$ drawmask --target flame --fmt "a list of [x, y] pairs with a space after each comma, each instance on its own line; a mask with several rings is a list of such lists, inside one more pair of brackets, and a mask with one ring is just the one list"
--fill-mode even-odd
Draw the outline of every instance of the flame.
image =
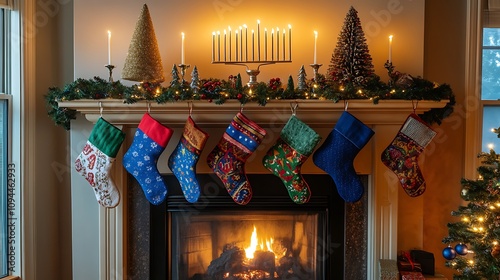
[[267, 239], [265, 241], [266, 248], [264, 248], [264, 242], [260, 242], [260, 245], [257, 235], [257, 231], [255, 226], [254, 225], [253, 231], [251, 235], [250, 242], [250, 246], [246, 248], [245, 247], [246, 258], [248, 259], [252, 259], [254, 258], [254, 254], [258, 247], [260, 247], [260, 250], [265, 250], [265, 249], [270, 252], [273, 252], [272, 247], [274, 241], [273, 238]]

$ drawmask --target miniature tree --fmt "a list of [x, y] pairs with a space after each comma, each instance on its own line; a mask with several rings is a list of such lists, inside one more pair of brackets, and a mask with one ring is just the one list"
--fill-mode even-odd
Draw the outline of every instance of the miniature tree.
[[355, 9], [352, 6], [346, 16], [343, 26], [339, 35], [335, 49], [331, 59], [328, 71], [328, 76], [335, 82], [341, 85], [352, 84], [356, 86], [361, 86], [366, 84], [368, 78], [374, 74], [371, 55], [370, 55], [360, 20]]

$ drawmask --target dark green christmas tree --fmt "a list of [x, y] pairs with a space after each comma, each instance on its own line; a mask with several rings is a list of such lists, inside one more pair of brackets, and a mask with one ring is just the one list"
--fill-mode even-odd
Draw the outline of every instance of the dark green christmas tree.
[[[449, 235], [443, 239], [443, 243], [449, 245], [443, 251], [447, 266], [456, 270], [453, 279], [473, 280], [492, 279], [499, 279], [500, 268], [500, 167], [500, 156], [492, 148], [488, 153], [484, 152], [478, 156], [483, 164], [478, 168], [479, 180], [461, 179], [461, 197], [468, 203], [451, 212], [452, 216], [458, 217], [460, 221], [448, 224]], [[495, 133], [499, 134], [499, 130], [493, 129]]]
[[342, 85], [351, 84], [355, 86], [362, 86], [366, 84], [368, 79], [374, 74], [372, 59], [367, 46], [365, 36], [356, 10], [352, 6], [347, 14], [342, 28], [337, 40], [337, 44], [331, 59], [328, 71], [328, 76], [335, 83]]

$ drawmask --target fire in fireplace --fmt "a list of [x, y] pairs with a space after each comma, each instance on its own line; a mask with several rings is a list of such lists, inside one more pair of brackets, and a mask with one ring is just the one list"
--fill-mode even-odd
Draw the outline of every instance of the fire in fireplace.
[[292, 202], [280, 180], [272, 175], [247, 175], [255, 192], [251, 202], [244, 206], [235, 204], [215, 176], [206, 174], [198, 176], [203, 194], [198, 203], [192, 204], [186, 202], [174, 176], [165, 176], [170, 191], [166, 202], [159, 206], [150, 205], [143, 197], [139, 186], [134, 180], [129, 192], [128, 270], [130, 279], [210, 280], [271, 279], [366, 279], [366, 218], [367, 201], [366, 194], [360, 202], [346, 204], [338, 195], [333, 182], [328, 175], [303, 175], [311, 188], [313, 195], [308, 203], [299, 205]]

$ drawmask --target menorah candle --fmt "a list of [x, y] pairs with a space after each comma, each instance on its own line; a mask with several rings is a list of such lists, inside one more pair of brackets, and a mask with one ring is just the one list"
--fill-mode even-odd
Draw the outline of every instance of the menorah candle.
[[259, 62], [260, 60], [260, 20], [257, 20], [257, 39], [258, 43], [257, 41], [258, 57]]
[[[246, 61], [250, 60], [248, 58], [248, 28], [246, 24], [243, 25], [243, 26], [245, 29], [245, 61]], [[242, 34], [241, 35], [242, 37]]]
[[221, 55], [220, 51], [221, 51], [220, 35], [220, 31], [217, 31], [217, 35], [218, 39], [217, 45], [218, 61], [222, 60], [221, 59]]
[[271, 61], [274, 61], [274, 28], [272, 28], [271, 35]]
[[243, 42], [242, 38], [243, 38], [242, 26], [239, 26], [240, 33], [239, 31], [240, 37], [240, 60], [243, 61]]
[[215, 37], [216, 33], [214, 32], [212, 32], [212, 62], [215, 61]]
[[[264, 31], [264, 60], [267, 61], [267, 51], [268, 47], [267, 40], [267, 28], [265, 28]], [[259, 54], [258, 60], [260, 61], [260, 51]]]
[[236, 38], [235, 43], [236, 47], [235, 52], [236, 59], [234, 60], [238, 61], [238, 48], [239, 50], [238, 43], [238, 30], [236, 30], [235, 33], [235, 40]]
[[226, 45], [227, 47], [226, 42], [227, 37], [226, 39], [227, 33], [225, 29], [224, 30], [224, 51], [223, 49], [224, 55], [224, 61], [226, 61], [226, 56], [227, 50]]
[[279, 62], [280, 53], [279, 55], [280, 49], [280, 35], [279, 37], [280, 32], [279, 28], [277, 28], [276, 37], [276, 58]]
[[228, 26], [229, 36], [229, 61], [231, 61], [232, 57], [232, 31], [230, 26]]
[[254, 46], [254, 38], [255, 36], [253, 28], [251, 32], [252, 34], [251, 49], [252, 57], [252, 61], [256, 60], [255, 59]]
[[292, 58], [292, 43], [291, 45], [292, 39], [292, 32], [291, 28], [292, 28], [290, 24], [288, 25], [289, 29], [289, 34], [288, 38], [289, 42], [289, 59], [291, 62]]
[[285, 57], [285, 43], [286, 39], [285, 41], [286, 33], [284, 27], [283, 29], [282, 44], [282, 54], [283, 60], [284, 62], [286, 58]]

